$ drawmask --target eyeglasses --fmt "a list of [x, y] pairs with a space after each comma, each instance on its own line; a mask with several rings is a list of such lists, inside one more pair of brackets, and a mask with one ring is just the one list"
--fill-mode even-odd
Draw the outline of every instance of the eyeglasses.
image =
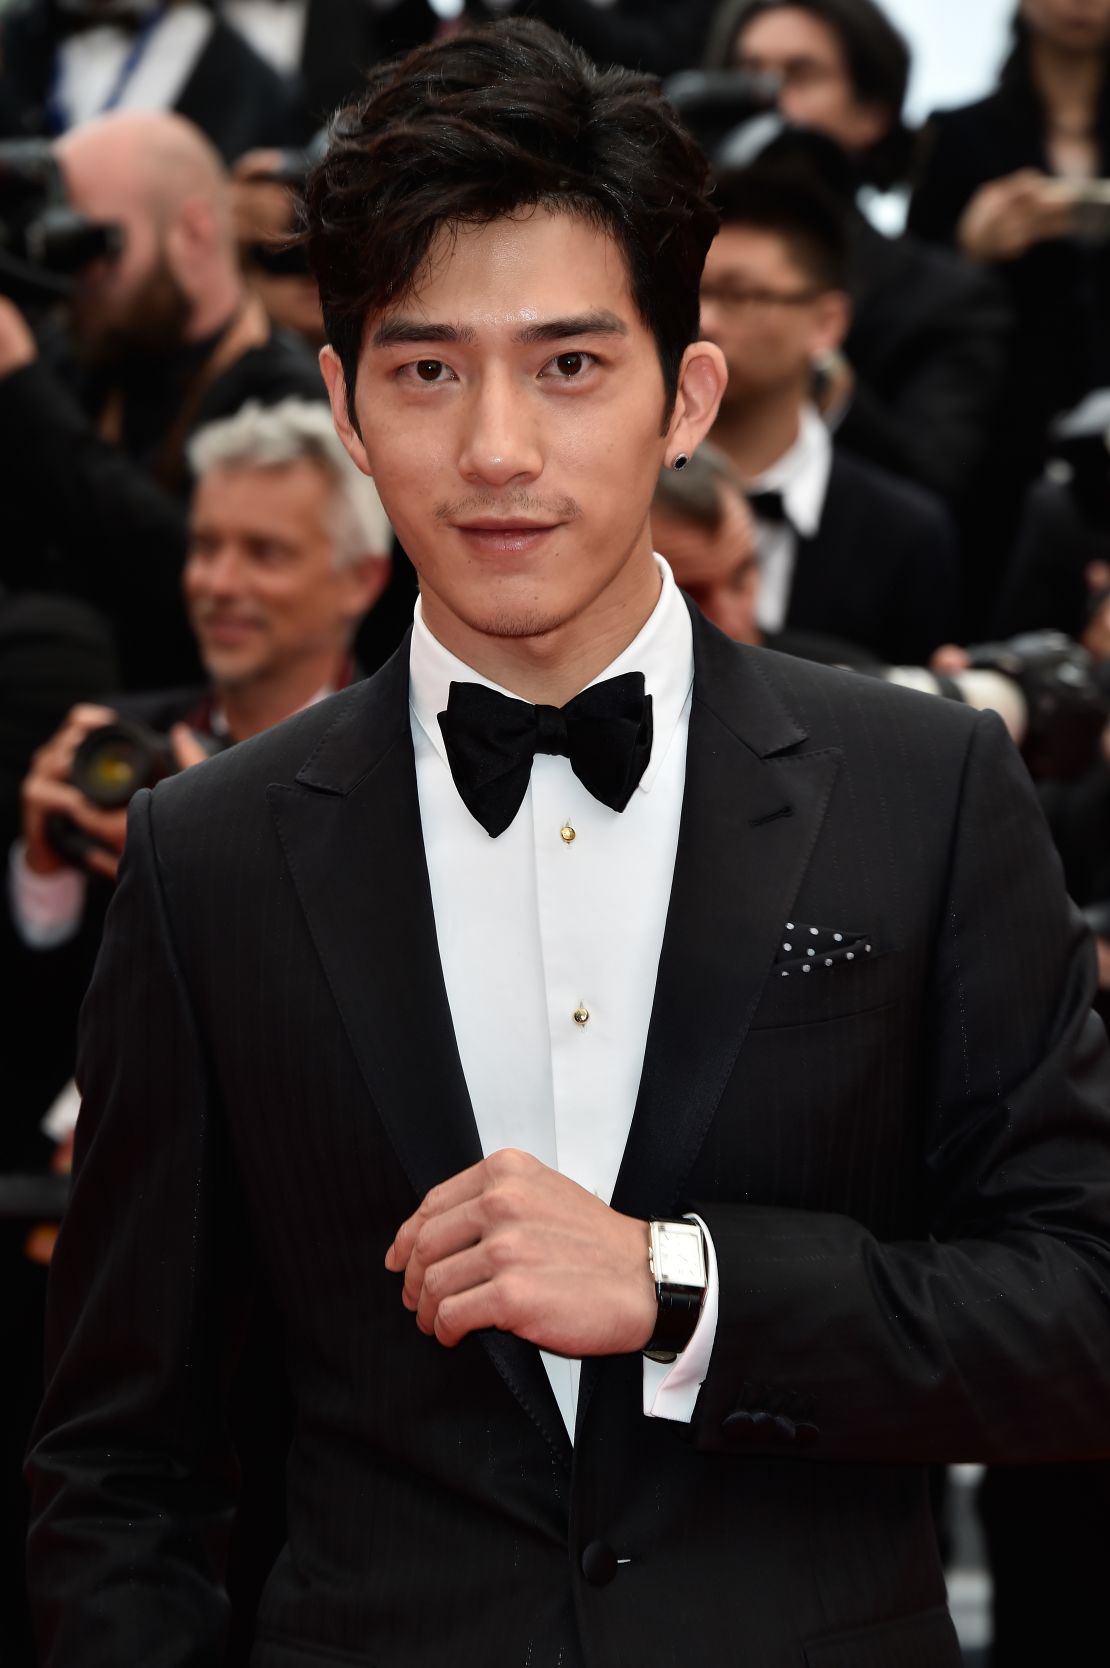
[[812, 287], [803, 290], [791, 291], [774, 290], [765, 288], [703, 285], [700, 292], [701, 304], [716, 305], [726, 310], [735, 311], [771, 306], [794, 306], [807, 305], [818, 299], [823, 292], [820, 288]]

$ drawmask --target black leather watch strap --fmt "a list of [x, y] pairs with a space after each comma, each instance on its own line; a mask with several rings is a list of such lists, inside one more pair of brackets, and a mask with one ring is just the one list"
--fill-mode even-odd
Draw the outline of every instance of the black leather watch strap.
[[700, 1316], [704, 1294], [701, 1290], [668, 1287], [657, 1290], [657, 1313], [655, 1329], [643, 1353], [651, 1359], [662, 1362], [672, 1361], [685, 1349], [693, 1335]]

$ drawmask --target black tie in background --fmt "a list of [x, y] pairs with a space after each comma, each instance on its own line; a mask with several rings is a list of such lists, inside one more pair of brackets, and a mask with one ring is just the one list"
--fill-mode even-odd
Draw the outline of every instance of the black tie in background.
[[535, 753], [566, 755], [576, 776], [594, 797], [619, 813], [626, 807], [649, 761], [652, 741], [652, 702], [642, 673], [632, 672], [589, 687], [564, 706], [532, 705], [477, 684], [452, 682], [446, 711], [438, 714], [452, 775], [463, 803], [491, 837], [497, 837], [513, 822], [527, 790]]
[[754, 515], [768, 523], [780, 525], [789, 524], [789, 518], [786, 513], [782, 494], [775, 491], [749, 493], [747, 497], [748, 504]]

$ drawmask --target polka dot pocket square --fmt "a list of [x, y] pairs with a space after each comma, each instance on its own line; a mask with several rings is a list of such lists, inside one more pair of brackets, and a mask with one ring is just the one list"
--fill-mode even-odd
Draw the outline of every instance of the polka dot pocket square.
[[831, 929], [799, 922], [787, 922], [784, 927], [773, 966], [780, 977], [821, 973], [830, 977], [838, 973], [842, 975], [857, 962], [866, 960], [874, 953], [872, 942], [866, 934], [855, 931]]

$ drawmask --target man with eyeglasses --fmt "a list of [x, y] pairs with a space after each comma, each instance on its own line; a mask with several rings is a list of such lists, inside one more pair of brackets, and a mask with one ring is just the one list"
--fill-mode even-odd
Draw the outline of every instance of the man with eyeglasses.
[[853, 641], [891, 663], [921, 663], [957, 629], [959, 581], [954, 534], [943, 506], [925, 491], [837, 448], [813, 403], [814, 382], [824, 360], [839, 347], [851, 321], [845, 290], [845, 238], [836, 204], [800, 174], [756, 167], [720, 178], [715, 199], [723, 223], [707, 258], [701, 292], [701, 331], [723, 350], [730, 376], [712, 438], [729, 458], [749, 493], [757, 519], [761, 572], [758, 624], [764, 632], [816, 631]]

